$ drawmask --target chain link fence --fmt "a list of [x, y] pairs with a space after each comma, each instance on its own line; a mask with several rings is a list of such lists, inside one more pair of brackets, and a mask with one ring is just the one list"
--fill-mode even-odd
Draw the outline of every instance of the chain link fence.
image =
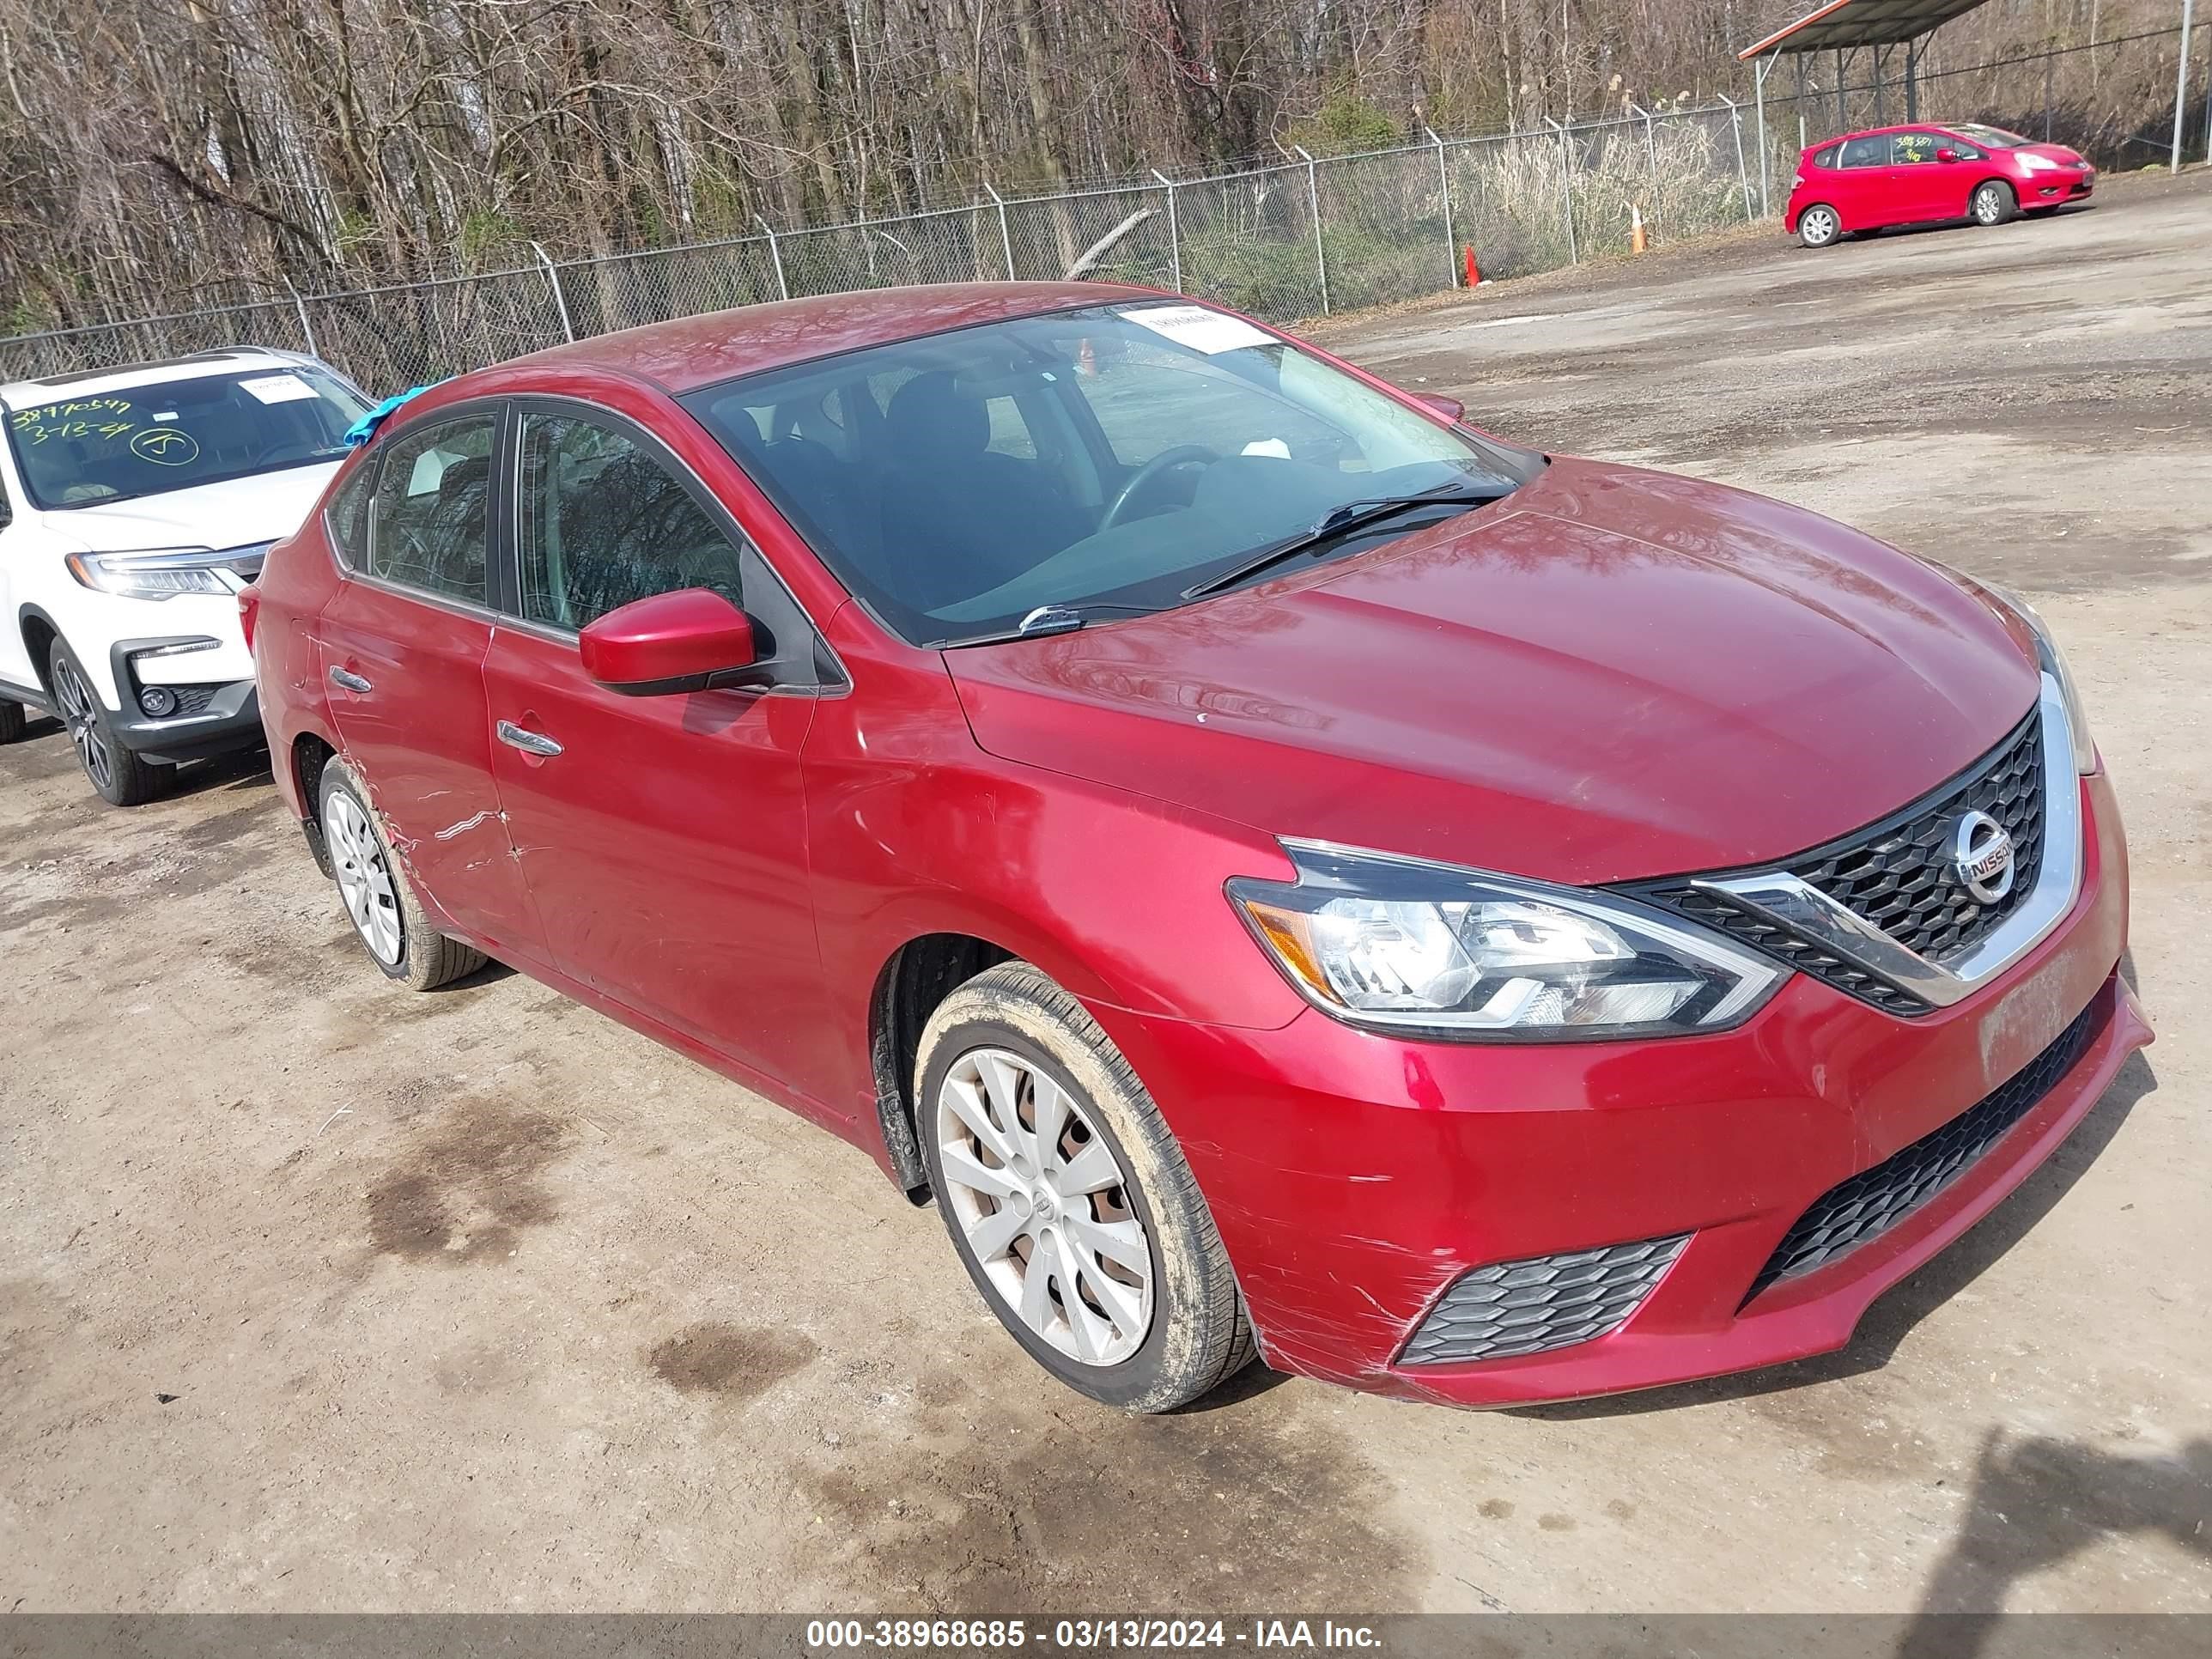
[[[1722, 98], [1705, 107], [1644, 111], [1506, 134], [1443, 138], [1364, 154], [1319, 158], [1289, 151], [1284, 161], [1204, 178], [1150, 179], [1042, 197], [1000, 198], [879, 220], [760, 233], [727, 240], [556, 263], [532, 244], [532, 263], [479, 275], [241, 305], [0, 339], [0, 380], [41, 378], [247, 343], [304, 350], [336, 364], [374, 393], [391, 392], [539, 349], [628, 327], [786, 298], [930, 283], [1085, 277], [1188, 292], [1277, 322], [1417, 298], [1459, 285], [1469, 249], [1486, 277], [1512, 277], [1627, 250], [1638, 216], [1654, 244], [1681, 240], [1779, 210], [1802, 145], [1854, 127], [1905, 118], [1901, 85], [1842, 86], [1806, 72], [1792, 86], [1770, 76], [1763, 112]], [[2179, 29], [1985, 64], [1921, 70], [1923, 114], [1981, 118], [2074, 143], [2106, 167], [2148, 159], [2129, 151], [2173, 78]]]

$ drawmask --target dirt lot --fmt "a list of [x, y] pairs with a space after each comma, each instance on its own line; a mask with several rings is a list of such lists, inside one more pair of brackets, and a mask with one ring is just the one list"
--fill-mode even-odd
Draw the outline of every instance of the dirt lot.
[[1966, 1241], [1877, 1306], [1845, 1354], [1754, 1377], [1606, 1404], [1482, 1416], [1399, 1405], [1256, 1372], [1216, 1407], [1170, 1420], [1124, 1421], [1054, 1389], [1001, 1335], [959, 1271], [934, 1215], [909, 1207], [860, 1153], [524, 978], [493, 970], [447, 994], [408, 1000], [370, 972], [257, 763], [202, 769], [179, 799], [127, 815], [94, 804], [56, 730], [0, 753], [0, 1609], [1114, 1609], [1197, 1606], [1559, 1610], [2201, 1609], [2212, 1601], [2212, 1255], [2205, 1249], [2212, 1131], [2212, 991], [2200, 929], [2212, 909], [2212, 190], [2203, 178], [2143, 187], [2051, 222], [1885, 238], [1814, 256], [1766, 240], [1482, 291], [1470, 300], [1332, 331], [1331, 345], [1535, 441], [1720, 477], [1801, 501], [2037, 595], [2073, 649], [2135, 843], [2135, 969], [2162, 1036], [2049, 1165]]

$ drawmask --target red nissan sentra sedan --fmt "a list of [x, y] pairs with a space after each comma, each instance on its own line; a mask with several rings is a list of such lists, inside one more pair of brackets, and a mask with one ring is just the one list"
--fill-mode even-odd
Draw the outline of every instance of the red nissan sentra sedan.
[[1170, 295], [1095, 284], [905, 289], [758, 307], [597, 338], [443, 383], [389, 416], [246, 599], [278, 785], [381, 971], [423, 989], [495, 956], [785, 1103], [870, 1152], [901, 1190], [933, 1199], [980, 1295], [1038, 1364], [1093, 1398], [1146, 1412], [1194, 1400], [1258, 1352], [1282, 1369], [1401, 1395], [1480, 1406], [1645, 1388], [1838, 1348], [1872, 1299], [1960, 1235], [2052, 1151], [2150, 1033], [2118, 969], [2127, 932], [2121, 821], [2058, 649], [2024, 605], [1807, 512], [1708, 483], [1519, 449], [1273, 330]]
[[1785, 212], [1785, 226], [1808, 247], [1826, 247], [1847, 234], [1898, 225], [1964, 219], [1984, 227], [2005, 223], [2018, 212], [2042, 215], [2093, 194], [2096, 176], [2093, 165], [2071, 149], [2033, 141], [1982, 123], [1881, 128], [1826, 141], [1803, 151]]

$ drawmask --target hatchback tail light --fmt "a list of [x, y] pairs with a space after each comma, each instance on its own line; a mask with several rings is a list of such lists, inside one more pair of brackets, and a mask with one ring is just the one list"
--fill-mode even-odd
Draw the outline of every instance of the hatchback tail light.
[[239, 591], [237, 598], [242, 634], [249, 653], [253, 647], [259, 603], [258, 587], [250, 584]]

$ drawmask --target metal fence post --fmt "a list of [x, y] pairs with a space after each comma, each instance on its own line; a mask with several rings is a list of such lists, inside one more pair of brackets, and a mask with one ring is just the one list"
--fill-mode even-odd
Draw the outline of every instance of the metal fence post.
[[292, 301], [297, 320], [301, 329], [307, 355], [319, 358], [321, 354], [301, 295], [287, 274], [283, 277], [283, 284]]
[[1425, 125], [1423, 130], [1435, 148], [1443, 198], [1443, 212], [1449, 286], [1458, 288], [1461, 277], [1446, 155], [1443, 141], [1432, 129]]
[[2179, 46], [2176, 89], [2169, 172], [2179, 173], [2180, 166], [2189, 59], [2190, 38], [2193, 25], [2193, 0], [2183, 0], [2183, 12]]
[[532, 240], [529, 245], [535, 253], [547, 277], [565, 340], [573, 344], [575, 338], [565, 301], [565, 297], [555, 265], [542, 246], [537, 240]]
[[790, 296], [780, 250], [779, 238], [773, 228], [759, 213], [756, 212], [751, 216], [754, 222], [766, 235], [769, 243], [773, 267], [778, 287], [780, 299], [788, 300]]
[[[1754, 219], [1752, 192], [1743, 149], [1739, 106], [1723, 94], [1715, 94], [1729, 110], [1747, 224]], [[1762, 164], [1765, 159], [1762, 149]]]
[[1168, 221], [1170, 241], [1171, 286], [1178, 294], [1183, 290], [1176, 182], [1157, 169], [1152, 169], [1152, 175], [1167, 190]]
[[984, 180], [981, 186], [995, 205], [1001, 234], [1002, 247], [1006, 268], [1006, 278], [1010, 283], [1016, 279], [1006, 202], [988, 180]]
[[1574, 219], [1574, 207], [1571, 184], [1572, 166], [1571, 141], [1565, 128], [1547, 116], [1540, 118], [1559, 136], [1562, 162], [1562, 179], [1565, 224], [1571, 264], [1578, 264], [1578, 246]]
[[1302, 146], [1293, 145], [1291, 149], [1305, 161], [1309, 179], [1310, 211], [1312, 216], [1322, 313], [1327, 315], [1331, 308], [1326, 256], [1318, 200], [1316, 164], [1314, 158]]
[[[1759, 206], [1762, 216], [1770, 211], [1769, 149], [1765, 117], [1764, 90], [1769, 70], [1776, 58], [1771, 55], [1759, 59], [1755, 68], [1756, 130], [1759, 163]], [[1741, 137], [1739, 129], [1738, 143], [1740, 151]]]

